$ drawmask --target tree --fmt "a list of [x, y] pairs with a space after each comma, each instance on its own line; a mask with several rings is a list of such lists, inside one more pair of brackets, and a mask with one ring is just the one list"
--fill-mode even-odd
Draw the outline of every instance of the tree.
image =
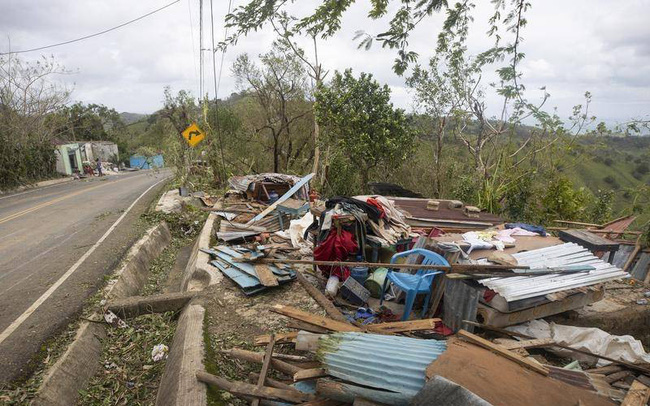
[[256, 125], [255, 132], [259, 134], [268, 134], [271, 143], [270, 148], [273, 155], [273, 171], [278, 172], [291, 166], [292, 162], [302, 151], [306, 143], [297, 143], [293, 131], [294, 127], [300, 119], [308, 117], [311, 112], [311, 106], [306, 101], [306, 79], [304, 69], [299, 58], [294, 54], [290, 52], [280, 43], [274, 41], [273, 48], [268, 53], [260, 55], [262, 66], [258, 67], [246, 54], [240, 55], [233, 64], [232, 71], [240, 88], [251, 93], [262, 112], [262, 120]]
[[69, 106], [65, 106], [59, 113], [62, 117], [66, 139], [74, 141], [98, 141], [102, 140], [117, 141], [118, 136], [122, 133], [124, 133], [126, 128], [119, 114], [115, 109], [109, 108], [103, 105], [93, 104], [84, 105], [83, 103], [78, 102]]
[[337, 71], [329, 86], [322, 86], [317, 93], [316, 115], [319, 121], [328, 131], [337, 149], [349, 159], [358, 169], [363, 189], [367, 189], [371, 171], [382, 165], [399, 165], [406, 159], [413, 145], [414, 133], [408, 122], [403, 110], [394, 108], [390, 100], [390, 90], [387, 85], [381, 86], [370, 74], [362, 73], [357, 79], [352, 75], [352, 71], [348, 69], [342, 74]]
[[0, 56], [0, 188], [12, 187], [37, 181], [54, 175], [56, 162], [53, 140], [61, 135], [63, 127], [60, 121], [53, 119], [69, 99], [70, 91], [53, 79], [57, 75], [64, 74], [68, 72], [52, 58], [42, 58], [34, 63], [25, 62], [11, 54], [6, 56]]

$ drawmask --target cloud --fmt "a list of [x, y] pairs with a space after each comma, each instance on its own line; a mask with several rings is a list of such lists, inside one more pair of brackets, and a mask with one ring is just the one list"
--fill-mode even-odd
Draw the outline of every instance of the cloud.
[[[522, 50], [527, 55], [521, 67], [531, 100], [540, 97], [539, 87], [546, 86], [551, 95], [548, 107], [557, 106], [560, 115], [567, 116], [572, 106], [582, 102], [584, 92], [588, 90], [594, 94], [593, 114], [609, 121], [619, 121], [650, 113], [650, 28], [646, 21], [650, 4], [650, 0], [637, 0], [613, 4], [605, 0], [540, 0], [533, 3], [527, 17], [529, 23], [523, 32]], [[78, 73], [61, 78], [74, 87], [73, 99], [109, 105], [120, 111], [151, 112], [161, 107], [163, 88], [168, 85], [175, 89], [187, 89], [199, 95], [198, 64], [198, 0], [182, 0], [169, 8], [138, 22], [98, 37], [48, 50], [63, 64]], [[12, 49], [23, 49], [76, 38], [114, 26], [167, 4], [165, 0], [92, 0], [81, 2], [58, 0], [39, 2], [0, 0], [0, 50], [7, 50], [9, 37]], [[367, 18], [369, 3], [357, 1], [343, 18], [341, 32], [326, 41], [319, 41], [319, 56], [324, 68], [331, 71], [351, 68], [356, 72], [367, 71], [392, 88], [394, 104], [410, 111], [413, 102], [403, 79], [391, 72], [395, 52], [376, 45], [369, 51], [359, 50], [353, 38], [356, 31], [362, 29], [370, 33], [377, 33], [385, 29], [387, 20], [371, 21]], [[226, 96], [237, 89], [229, 68], [238, 54], [247, 53], [254, 57], [269, 50], [274, 32], [268, 27], [243, 39], [226, 53], [220, 88], [221, 96]], [[434, 15], [423, 22], [413, 33], [409, 43], [424, 63], [431, 56], [444, 15]], [[468, 42], [469, 52], [476, 54], [490, 46], [492, 40], [486, 36], [487, 20], [492, 11], [490, 2], [479, 2], [474, 12], [475, 20]], [[224, 36], [223, 18], [226, 14], [227, 2], [214, 1], [216, 41]], [[211, 51], [205, 51], [205, 89], [213, 96]], [[320, 2], [303, 0], [292, 4], [296, 12], [307, 13]], [[488, 100], [489, 112], [496, 114], [498, 100], [492, 94]], [[204, 48], [209, 48], [209, 19], [206, 12]], [[313, 52], [310, 39], [299, 40], [309, 55]], [[485, 72], [483, 83], [495, 79], [494, 72]], [[23, 55], [29, 59], [38, 58], [38, 53]], [[234, 5], [242, 5], [247, 0], [239, 0]], [[217, 54], [217, 70], [222, 55]], [[209, 2], [205, 1], [204, 6], [209, 12]]]

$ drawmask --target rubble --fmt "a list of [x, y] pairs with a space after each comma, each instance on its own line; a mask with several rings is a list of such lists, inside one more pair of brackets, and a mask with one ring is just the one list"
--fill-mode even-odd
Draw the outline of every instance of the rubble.
[[[643, 401], [650, 379], [649, 357], [639, 342], [630, 337], [634, 357], [581, 344], [579, 340], [588, 340], [582, 332], [571, 335], [534, 334], [520, 327], [504, 328], [531, 320], [544, 324], [542, 318], [598, 303], [612, 284], [629, 278], [633, 263], [621, 266], [620, 261], [631, 262], [642, 250], [631, 250], [625, 255], [604, 254], [627, 245], [603, 239], [611, 234], [564, 230], [559, 238], [547, 233], [559, 231], [522, 223], [509, 223], [458, 201], [412, 198], [396, 198], [377, 195], [315, 199], [307, 187], [311, 175], [301, 178], [275, 174], [233, 178], [216, 214], [220, 217], [216, 245], [199, 247], [213, 258], [210, 264], [230, 279], [242, 294], [238, 307], [255, 297], [262, 297], [254, 306], [288, 318], [282, 331], [275, 322], [245, 344], [219, 349], [219, 356], [227, 362], [254, 364], [256, 369], [248, 375], [228, 376], [197, 371], [197, 379], [252, 404], [414, 404], [427, 404], [426, 399], [446, 399], [452, 404], [467, 404], [612, 405], [622, 402]], [[395, 285], [387, 293], [391, 301], [381, 305], [374, 296], [380, 296], [389, 271], [415, 276], [438, 272], [430, 291], [430, 305], [418, 294], [413, 312], [402, 321], [404, 293]], [[299, 287], [320, 306], [325, 315], [263, 298], [273, 291], [282, 292], [297, 278]], [[437, 265], [423, 261], [422, 252], [432, 252], [447, 260]], [[617, 223], [604, 231], [624, 235], [626, 225]], [[339, 286], [335, 293], [324, 288], [328, 278]], [[247, 317], [262, 317], [258, 310], [246, 311]], [[591, 244], [574, 242], [576, 236], [590, 240]], [[265, 347], [263, 351], [251, 351], [249, 346]], [[614, 343], [622, 340], [603, 332]]]

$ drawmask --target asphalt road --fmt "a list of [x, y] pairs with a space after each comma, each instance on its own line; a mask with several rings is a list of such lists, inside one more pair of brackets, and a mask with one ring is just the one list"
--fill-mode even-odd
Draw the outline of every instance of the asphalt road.
[[[169, 172], [152, 173], [148, 170], [85, 180], [78, 180], [23, 192], [12, 195], [0, 195], [0, 366], [0, 385], [27, 376], [35, 366], [36, 355], [47, 340], [65, 327], [83, 307], [86, 300], [102, 285], [105, 275], [111, 272], [131, 245], [137, 240], [144, 228], [144, 222], [138, 218], [164, 184]], [[137, 199], [153, 185], [151, 189], [141, 197], [112, 232], [96, 248], [91, 249]], [[86, 255], [85, 261], [77, 264]]]

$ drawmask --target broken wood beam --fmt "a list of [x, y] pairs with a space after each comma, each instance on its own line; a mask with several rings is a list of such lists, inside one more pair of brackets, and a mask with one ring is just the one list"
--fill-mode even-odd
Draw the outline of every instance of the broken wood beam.
[[627, 370], [621, 370], [623, 371], [616, 372], [606, 376], [604, 379], [607, 383], [611, 384], [626, 378], [634, 374], [631, 371]]
[[268, 265], [264, 264], [254, 264], [254, 269], [260, 282], [263, 286], [270, 287], [279, 286], [279, 283], [276, 277], [271, 270]]
[[348, 323], [346, 323], [321, 316], [311, 314], [290, 306], [275, 304], [270, 310], [273, 312], [305, 322], [317, 326], [326, 328], [333, 331], [342, 332], [358, 332], [362, 331], [361, 329]]
[[299, 351], [308, 351], [315, 352], [318, 348], [318, 341], [321, 336], [320, 334], [315, 334], [308, 332], [302, 331], [298, 333], [296, 341], [295, 349]]
[[146, 314], [157, 313], [162, 313], [170, 311], [177, 311], [183, 308], [192, 298], [196, 296], [196, 292], [177, 292], [147, 296], [135, 296], [113, 300], [108, 303], [107, 308], [121, 318], [131, 318]]
[[312, 325], [301, 321], [292, 319], [287, 324], [287, 328], [292, 328], [292, 329], [308, 331], [314, 333], [325, 334], [329, 332], [329, 330], [325, 328], [317, 326]]
[[216, 386], [221, 389], [229, 392], [237, 396], [262, 398], [272, 400], [277, 400], [298, 403], [309, 401], [315, 399], [314, 395], [296, 391], [292, 391], [270, 387], [259, 387], [245, 382], [231, 381], [225, 379], [202, 371], [197, 371], [196, 376], [199, 381]]
[[441, 322], [441, 319], [437, 318], [414, 320], [398, 322], [391, 322], [375, 324], [372, 324], [364, 326], [369, 333], [389, 334], [415, 331], [430, 330], [435, 329], [437, 323]]
[[[249, 351], [237, 348], [221, 351], [221, 353], [231, 356], [231, 357], [245, 361], [256, 363], [263, 363], [264, 359], [264, 353]], [[303, 369], [299, 367], [277, 359], [272, 359], [270, 363], [271, 367], [276, 370], [292, 376]]]
[[[257, 382], [257, 388], [260, 389], [264, 387], [265, 385], [268, 372], [272, 358], [275, 342], [275, 335], [271, 334], [270, 342], [267, 346], [264, 356], [259, 378]], [[259, 406], [260, 400], [255, 398], [251, 403], [252, 406]]]
[[595, 374], [599, 374], [606, 375], [614, 373], [623, 370], [623, 367], [619, 365], [607, 365], [605, 366], [586, 370], [585, 372]]
[[303, 287], [318, 304], [323, 308], [330, 318], [334, 320], [346, 323], [350, 323], [345, 317], [327, 297], [323, 293], [308, 281], [304, 275], [300, 271], [296, 271], [296, 276], [298, 281]]
[[499, 345], [493, 343], [476, 335], [461, 329], [457, 334], [468, 341], [491, 351], [508, 359], [526, 368], [545, 376], [549, 376], [549, 369], [537, 363], [512, 352]]
[[[291, 343], [295, 342], [298, 332], [290, 332], [286, 333], [280, 333], [276, 334], [276, 344], [284, 344]], [[255, 342], [254, 340], [255, 345], [267, 345], [270, 340], [270, 335], [262, 335], [255, 337]]]
[[[266, 379], [266, 383], [270, 386], [275, 388], [289, 390], [293, 390], [298, 391], [295, 387], [291, 386], [290, 385], [280, 381], [267, 377]], [[257, 382], [260, 376], [260, 374], [255, 372], [251, 372], [249, 375], [249, 379], [254, 382]]]
[[313, 379], [328, 376], [327, 372], [322, 368], [314, 368], [312, 369], [307, 369], [300, 371], [293, 375], [294, 382], [298, 382], [300, 381]]
[[554, 345], [554, 340], [550, 338], [543, 338], [541, 339], [534, 339], [530, 340], [518, 341], [506, 344], [498, 344], [509, 350], [523, 349], [532, 348], [546, 347]]
[[621, 405], [622, 406], [645, 406], [650, 398], [650, 388], [642, 383], [638, 380], [635, 380], [632, 384], [630, 388]]
[[437, 265], [425, 265], [419, 264], [397, 263], [392, 264], [388, 263], [354, 262], [306, 260], [301, 259], [263, 258], [250, 259], [240, 258], [235, 258], [235, 262], [250, 262], [270, 264], [280, 263], [289, 264], [305, 264], [309, 265], [349, 267], [362, 266], [372, 268], [378, 268], [382, 267], [387, 268], [410, 269], [443, 270], [452, 271], [458, 273], [474, 271], [487, 273], [491, 270], [531, 269], [527, 266], [517, 265], [489, 265], [469, 264]]
[[[552, 344], [553, 347], [560, 348], [609, 361], [615, 364], [622, 365], [627, 368], [641, 372], [645, 374], [650, 374], [650, 368], [645, 367], [628, 362], [597, 354], [584, 350], [573, 348], [569, 346], [557, 343]], [[535, 339], [535, 337], [524, 334], [511, 331], [504, 329], [467, 320], [463, 320], [463, 322], [483, 329], [500, 333], [513, 337], [517, 337], [529, 339]]]

